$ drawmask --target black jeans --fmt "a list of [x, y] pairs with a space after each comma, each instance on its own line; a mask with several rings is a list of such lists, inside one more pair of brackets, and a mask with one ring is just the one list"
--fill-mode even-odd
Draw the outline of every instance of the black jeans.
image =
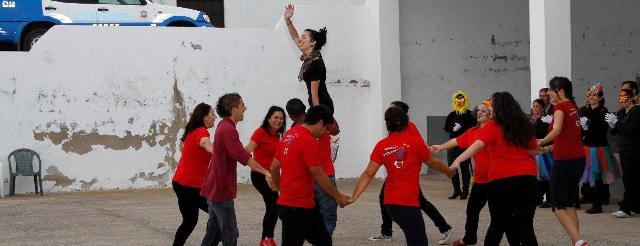
[[593, 183], [595, 183], [593, 188], [590, 183], [586, 183], [582, 184], [581, 191], [582, 196], [584, 201], [591, 202], [593, 205], [593, 207], [601, 208], [604, 201], [609, 201], [610, 195], [609, 188], [609, 184], [604, 184], [602, 179], [598, 179]]
[[537, 179], [533, 176], [524, 175], [495, 180], [489, 183], [488, 198], [491, 219], [490, 226], [490, 230], [494, 230], [495, 233], [487, 233], [485, 240], [484, 245], [489, 246], [499, 245], [502, 238], [502, 234], [512, 228], [515, 232], [517, 238], [509, 240], [509, 245], [538, 245], [533, 226], [533, 220], [535, 213], [538, 189]]
[[404, 206], [396, 205], [384, 205], [387, 212], [391, 217], [400, 227], [403, 231], [405, 236], [407, 246], [423, 246], [427, 245], [427, 238], [425, 226], [421, 213], [419, 208], [415, 207]]
[[279, 216], [282, 222], [282, 246], [302, 246], [305, 240], [314, 245], [321, 246], [328, 246], [332, 245], [332, 241], [325, 227], [323, 218], [318, 209], [316, 208], [310, 209], [293, 207], [278, 205], [277, 208]]
[[550, 187], [550, 182], [548, 181], [538, 181], [539, 192], [538, 199], [538, 204], [542, 204], [544, 202], [545, 194], [546, 196], [547, 202], [549, 202], [551, 198], [550, 194], [550, 190], [549, 185]]
[[[420, 203], [420, 208], [434, 223], [441, 233], [445, 232], [452, 228], [446, 221], [444, 217], [440, 213], [434, 205], [426, 199], [420, 189], [418, 198]], [[386, 182], [382, 186], [379, 198], [379, 202], [381, 210], [382, 221], [381, 230], [381, 234], [385, 235], [392, 236], [392, 219], [387, 212], [383, 203], [384, 201], [384, 190]]]
[[172, 182], [173, 189], [176, 194], [178, 200], [178, 204], [182, 217], [182, 222], [176, 232], [173, 245], [184, 245], [186, 241], [196, 226], [198, 221], [199, 210], [206, 212], [208, 207], [206, 199], [200, 195], [200, 189], [183, 186], [175, 182]]
[[[462, 174], [462, 181], [463, 183], [461, 191], [459, 172], [458, 172], [451, 178], [453, 189], [454, 189], [454, 193], [463, 191], [468, 192], [470, 184], [471, 174], [471, 163], [470, 159], [461, 163], [459, 169]], [[447, 155], [448, 165], [450, 166], [457, 157], [464, 152], [465, 149], [456, 148], [451, 149], [447, 150]]]
[[620, 210], [627, 213], [631, 212], [640, 213], [640, 150], [635, 150], [627, 150], [619, 152], [622, 169], [622, 176], [623, 184], [625, 189], [622, 202], [620, 208]]
[[260, 173], [255, 172], [251, 172], [251, 180], [253, 185], [256, 189], [261, 195], [263, 199], [265, 206], [265, 213], [263, 218], [262, 227], [262, 238], [268, 237], [269, 238], [274, 238], [274, 230], [278, 220], [277, 207], [276, 203], [278, 198], [278, 192], [273, 192], [270, 188], [267, 183], [264, 175]]

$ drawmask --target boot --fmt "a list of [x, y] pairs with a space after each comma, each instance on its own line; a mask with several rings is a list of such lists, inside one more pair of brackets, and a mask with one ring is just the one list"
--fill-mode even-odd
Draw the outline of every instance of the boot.
[[459, 190], [455, 190], [453, 194], [447, 198], [451, 200], [453, 199], [457, 199], [456, 198], [461, 195], [461, 191]]
[[467, 199], [469, 194], [468, 195], [468, 190], [463, 190], [460, 195], [460, 200], [465, 200]]

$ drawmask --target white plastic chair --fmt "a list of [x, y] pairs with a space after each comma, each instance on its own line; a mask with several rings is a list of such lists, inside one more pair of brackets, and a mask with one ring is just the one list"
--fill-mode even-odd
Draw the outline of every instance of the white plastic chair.
[[4, 170], [5, 170], [4, 165], [1, 161], [0, 164], [0, 197], [4, 198], [4, 181], [5, 177]]

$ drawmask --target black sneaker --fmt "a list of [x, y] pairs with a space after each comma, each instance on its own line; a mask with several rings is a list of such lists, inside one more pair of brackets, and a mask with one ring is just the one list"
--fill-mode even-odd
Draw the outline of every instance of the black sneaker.
[[603, 213], [603, 211], [602, 207], [592, 207], [588, 209], [585, 212], [585, 213], [590, 214], [596, 214]]

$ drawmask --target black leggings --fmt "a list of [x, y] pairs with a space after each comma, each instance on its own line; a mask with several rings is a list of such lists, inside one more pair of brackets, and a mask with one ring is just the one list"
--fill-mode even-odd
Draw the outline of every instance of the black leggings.
[[538, 186], [536, 177], [527, 175], [497, 179], [489, 183], [488, 196], [488, 200], [491, 220], [490, 225], [490, 231], [494, 230], [495, 233], [487, 233], [485, 240], [484, 245], [489, 246], [500, 245], [503, 232], [507, 232], [511, 227], [515, 232], [517, 239], [513, 242], [514, 239], [509, 240], [511, 245], [521, 245], [525, 246], [532, 245], [538, 245], [533, 226], [533, 220], [537, 202]]
[[265, 204], [265, 213], [263, 219], [262, 226], [262, 238], [268, 237], [269, 238], [274, 238], [274, 230], [278, 220], [277, 207], [276, 205], [278, 197], [278, 193], [271, 190], [267, 183], [263, 174], [255, 172], [251, 172], [251, 180], [253, 185], [256, 189], [262, 196], [263, 200]]
[[[418, 197], [420, 204], [420, 208], [434, 223], [441, 233], [443, 233], [453, 228], [447, 223], [445, 219], [433, 204], [426, 199], [422, 193], [420, 188]], [[382, 221], [381, 230], [381, 234], [385, 235], [392, 236], [392, 219], [385, 208], [384, 201], [384, 189], [386, 182], [382, 186], [379, 198], [379, 202], [381, 210]]]
[[200, 195], [200, 189], [183, 186], [173, 181], [172, 185], [178, 199], [178, 203], [182, 218], [182, 222], [176, 232], [173, 245], [177, 245], [181, 246], [185, 244], [186, 241], [196, 226], [198, 221], [199, 209], [208, 212], [208, 205], [206, 199]]

